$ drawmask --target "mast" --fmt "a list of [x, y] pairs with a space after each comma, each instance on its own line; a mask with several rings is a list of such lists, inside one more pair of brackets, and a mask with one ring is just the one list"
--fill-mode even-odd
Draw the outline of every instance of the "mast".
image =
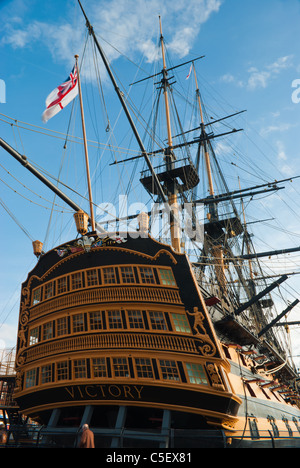
[[[89, 34], [92, 36], [99, 53], [102, 59], [111, 81], [125, 113], [133, 132], [141, 151], [144, 158], [153, 178], [154, 184], [159, 194], [164, 202], [167, 202], [167, 199], [149, 158], [148, 154], [140, 137], [126, 104], [123, 94], [119, 88], [116, 81], [104, 52], [96, 36], [93, 28], [84, 10], [80, 0], [78, 0], [79, 5], [84, 16], [86, 21], [86, 25], [89, 31]], [[172, 218], [172, 212], [171, 215]]]
[[[176, 251], [180, 251], [180, 238], [179, 231], [178, 212], [177, 197], [173, 190], [167, 197], [158, 177], [153, 167], [148, 154], [143, 143], [127, 107], [123, 94], [118, 86], [107, 59], [102, 48], [99, 43], [92, 26], [84, 10], [80, 0], [77, 1], [86, 20], [86, 25], [93, 39], [102, 59], [109, 76], [125, 113], [137, 142], [150, 172], [154, 187], [163, 202], [164, 202], [170, 216], [170, 222], [172, 245]], [[169, 133], [169, 142], [171, 143], [172, 140], [171, 133]], [[166, 67], [164, 70], [165, 76], [167, 75]], [[167, 95], [166, 97], [166, 102], [168, 103]], [[175, 180], [173, 185], [175, 186]], [[169, 124], [169, 129], [171, 128]]]
[[78, 64], [78, 55], [75, 55], [76, 63], [76, 67], [78, 79], [78, 85], [79, 97], [81, 112], [82, 127], [84, 146], [85, 157], [86, 167], [87, 179], [89, 198], [90, 211], [91, 223], [92, 231], [95, 231], [95, 222], [93, 206], [92, 194], [89, 165], [88, 150], [85, 123], [84, 117], [84, 113], [82, 95], [80, 77], [79, 69]]
[[[168, 90], [169, 84], [167, 76], [167, 71], [165, 55], [165, 49], [163, 36], [162, 31], [162, 26], [161, 17], [159, 16], [161, 47], [162, 51], [163, 67], [162, 73], [163, 75], [162, 81], [165, 103], [166, 119], [167, 123], [168, 143], [168, 147], [165, 153], [166, 167], [168, 171], [174, 169], [174, 160], [176, 159], [173, 152], [173, 145], [171, 128], [170, 113], [169, 101], [168, 94]], [[181, 252], [180, 243], [180, 229], [178, 221], [178, 216], [179, 210], [177, 196], [177, 191], [175, 178], [168, 186], [168, 200], [169, 204], [172, 208], [173, 212], [175, 216], [170, 221], [171, 242], [173, 247], [177, 252]]]
[[[208, 179], [210, 197], [215, 198], [215, 193], [213, 184], [210, 157], [208, 149], [207, 135], [205, 129], [202, 106], [194, 62], [192, 62], [196, 88], [196, 92], [200, 113], [201, 120], [200, 127], [201, 131], [198, 154], [200, 155], [200, 150], [201, 144], [203, 145], [207, 177]], [[218, 239], [214, 239], [213, 233], [211, 238], [212, 244], [211, 248], [214, 259], [215, 270], [217, 279], [222, 295], [226, 295], [226, 282], [223, 246]], [[213, 201], [209, 206], [208, 219], [210, 223], [216, 222], [218, 218], [217, 204]]]
[[[123, 94], [119, 88], [103, 50], [98, 41], [93, 28], [84, 10], [80, 0], [77, 1], [86, 20], [86, 25], [93, 39], [102, 59], [109, 76], [128, 120], [146, 163], [151, 174], [151, 176], [155, 189], [162, 200], [165, 204], [166, 209], [169, 211], [170, 219], [172, 245], [175, 250], [180, 251], [179, 224], [177, 220], [178, 216], [178, 211], [176, 211], [176, 207], [177, 197], [173, 193], [167, 197], [163, 188], [149, 158], [148, 154], [138, 132], [128, 109]], [[165, 68], [165, 74], [167, 71]]]
[[[207, 174], [209, 186], [209, 192], [211, 196], [214, 196], [214, 190], [211, 171], [210, 158], [208, 151], [207, 144], [207, 140], [203, 139], [204, 150]], [[194, 62], [191, 64], [193, 65], [193, 69], [196, 87], [196, 94], [198, 102], [200, 112], [201, 120], [200, 129], [201, 127], [201, 135], [205, 136], [205, 127], [202, 108], [201, 100], [198, 85], [196, 72]]]
[[161, 37], [160, 35], [161, 43], [162, 54], [163, 64], [163, 71], [162, 69], [163, 77], [163, 81], [162, 79], [163, 84], [165, 103], [166, 116], [167, 122], [168, 142], [170, 153], [172, 150], [173, 145], [172, 138], [171, 128], [170, 115], [170, 111], [168, 97], [168, 84], [167, 71], [165, 55], [165, 49], [163, 35], [162, 30], [162, 26], [161, 17], [159, 16], [160, 31]]
[[37, 178], [45, 185], [51, 190], [61, 199], [72, 208], [75, 212], [82, 211], [81, 207], [78, 205], [64, 193], [54, 184], [48, 179], [30, 163], [25, 155], [21, 155], [18, 151], [13, 148], [6, 142], [0, 137], [0, 146], [10, 154], [16, 160]]

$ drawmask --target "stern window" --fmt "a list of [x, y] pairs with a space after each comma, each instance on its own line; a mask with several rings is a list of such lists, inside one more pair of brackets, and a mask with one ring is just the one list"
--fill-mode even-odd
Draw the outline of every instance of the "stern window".
[[162, 374], [162, 378], [165, 380], [171, 380], [180, 381], [177, 366], [175, 361], [169, 360], [161, 360], [159, 361]]
[[52, 365], [45, 365], [47, 366], [42, 366], [41, 371], [41, 383], [44, 384], [52, 381]]
[[123, 328], [123, 325], [121, 315], [121, 311], [119, 310], [114, 310], [112, 311], [108, 311], [108, 320], [109, 328], [114, 329], [118, 329]]
[[79, 359], [74, 361], [74, 378], [77, 379], [86, 378], [87, 376], [86, 359]]
[[105, 267], [107, 268], [103, 268], [103, 279], [104, 284], [111, 284], [116, 283], [116, 278], [115, 271], [113, 267]]
[[49, 322], [43, 325], [43, 340], [47, 340], [53, 338], [53, 322]]
[[72, 319], [73, 319], [73, 333], [80, 332], [84, 331], [84, 315], [82, 314], [77, 314], [75, 315], [74, 315]]
[[62, 317], [57, 320], [57, 336], [61, 336], [67, 334], [68, 332], [68, 330], [67, 317]]
[[182, 314], [179, 314], [171, 313], [172, 318], [174, 323], [175, 329], [177, 332], [190, 333], [191, 331], [188, 320], [186, 316]]
[[127, 313], [129, 322], [129, 326], [131, 329], [135, 329], [137, 328], [142, 329], [145, 327], [142, 313], [140, 310], [128, 310]]
[[139, 269], [140, 271], [142, 283], [155, 284], [155, 280], [152, 268], [148, 267], [140, 267]]
[[51, 298], [54, 294], [54, 286], [52, 281], [51, 283], [49, 283], [45, 285], [44, 298], [47, 299]]
[[92, 361], [92, 367], [93, 375], [95, 378], [98, 377], [107, 377], [106, 360], [105, 358], [93, 358]]
[[42, 289], [41, 287], [34, 290], [33, 295], [33, 305], [34, 305], [38, 304], [41, 300], [41, 295]]
[[68, 380], [69, 378], [69, 368], [68, 361], [64, 361], [62, 362], [58, 362], [57, 365], [57, 380], [59, 381], [64, 380]]
[[113, 358], [113, 368], [115, 377], [129, 377], [129, 373], [127, 359], [125, 358]]
[[140, 378], [154, 378], [153, 374], [152, 363], [151, 365], [151, 360], [147, 358], [135, 358], [136, 367], [137, 371], [137, 376]]
[[121, 273], [121, 275], [123, 283], [133, 283], [137, 282], [135, 280], [134, 273], [132, 267], [128, 266], [129, 267], [120, 267]]
[[39, 341], [39, 327], [37, 327], [31, 330], [30, 331], [29, 346], [31, 346], [37, 344]]
[[163, 285], [174, 286], [176, 286], [176, 283], [174, 278], [173, 273], [171, 270], [159, 268], [160, 278], [161, 276], [161, 281]]
[[61, 294], [67, 292], [67, 277], [62, 277], [57, 280], [57, 294]]
[[90, 326], [91, 330], [97, 330], [102, 329], [102, 315], [101, 311], [97, 311], [95, 312], [91, 312], [89, 316], [90, 318]]
[[71, 275], [71, 281], [72, 289], [78, 289], [83, 287], [82, 276], [82, 274], [83, 273], [79, 272]]
[[87, 285], [89, 286], [93, 286], [98, 285], [98, 273], [96, 269], [92, 269], [94, 270], [88, 270], [86, 271], [87, 279]]
[[157, 330], [167, 330], [164, 314], [161, 312], [150, 311], [149, 314], [152, 329]]
[[36, 369], [32, 369], [32, 370], [27, 371], [26, 375], [25, 384], [25, 388], [29, 388], [35, 386], [36, 384]]
[[205, 370], [204, 372], [203, 366], [193, 363], [186, 363], [186, 365], [189, 381], [193, 384], [208, 385], [208, 381], [206, 377]]

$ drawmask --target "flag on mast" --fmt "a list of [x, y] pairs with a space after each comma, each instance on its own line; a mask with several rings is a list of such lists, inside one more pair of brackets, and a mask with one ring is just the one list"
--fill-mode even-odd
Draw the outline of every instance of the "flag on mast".
[[191, 64], [188, 75], [186, 76], [186, 80], [188, 80], [190, 76], [192, 69], [193, 64]]
[[45, 123], [51, 118], [59, 112], [65, 107], [77, 96], [78, 92], [78, 79], [77, 68], [75, 64], [72, 71], [64, 83], [63, 83], [51, 92], [46, 99], [46, 109], [42, 115], [42, 119]]

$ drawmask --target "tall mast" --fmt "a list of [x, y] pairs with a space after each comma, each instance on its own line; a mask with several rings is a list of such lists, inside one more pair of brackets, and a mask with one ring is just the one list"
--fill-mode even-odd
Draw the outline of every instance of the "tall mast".
[[[170, 222], [172, 245], [175, 250], [180, 251], [180, 247], [178, 215], [177, 196], [166, 196], [165, 192], [153, 167], [148, 154], [141, 139], [127, 106], [124, 96], [118, 86], [107, 59], [102, 48], [99, 43], [92, 26], [83, 8], [80, 0], [78, 0], [79, 5], [86, 20], [86, 25], [93, 39], [107, 71], [124, 111], [141, 151], [152, 177], [154, 187], [161, 199], [164, 203], [170, 217]], [[164, 74], [167, 74], [166, 69]]]
[[[209, 192], [212, 197], [214, 194], [214, 190], [211, 171], [210, 158], [208, 150], [207, 140], [203, 139], [206, 168], [209, 186]], [[200, 125], [201, 129], [201, 133], [204, 137], [205, 135], [205, 127], [202, 108], [201, 100], [198, 85], [196, 72], [194, 62], [193, 63], [193, 68], [195, 80], [196, 88], [196, 92], [200, 113], [201, 119], [201, 123]]]
[[[79, 5], [84, 16], [86, 20], [86, 25], [93, 39], [107, 71], [114, 88], [122, 106], [126, 116], [131, 127], [137, 142], [140, 148], [149, 170], [153, 178], [154, 184], [161, 198], [165, 202], [167, 202], [167, 199], [164, 193], [163, 189], [155, 172], [153, 168], [147, 152], [142, 141], [131, 116], [126, 104], [124, 96], [118, 86], [109, 64], [107, 59], [101, 46], [100, 45], [93, 28], [84, 10], [80, 0], [78, 0]], [[170, 213], [171, 219], [172, 217], [172, 213]]]
[[161, 18], [159, 15], [160, 30], [161, 38], [160, 36], [161, 42], [162, 55], [163, 63], [163, 71], [162, 69], [163, 77], [163, 85], [165, 102], [165, 106], [167, 123], [168, 141], [170, 152], [173, 146], [171, 129], [170, 114], [168, 95], [168, 86], [167, 71], [165, 55], [165, 49], [163, 36], [162, 31], [162, 25]]
[[78, 87], [80, 104], [81, 112], [82, 128], [84, 145], [85, 157], [86, 166], [87, 180], [89, 198], [90, 212], [91, 223], [92, 231], [95, 231], [95, 222], [93, 206], [92, 194], [89, 165], [88, 150], [85, 124], [84, 115], [83, 103], [82, 96], [81, 85], [79, 69], [78, 64], [78, 55], [75, 55], [78, 80]]
[[[162, 73], [163, 77], [162, 82], [164, 94], [167, 126], [168, 140], [168, 148], [165, 154], [166, 161], [166, 165], [169, 170], [173, 169], [175, 157], [172, 150], [173, 146], [172, 137], [171, 127], [170, 112], [168, 94], [168, 89], [169, 85], [167, 75], [167, 71], [165, 55], [165, 49], [163, 36], [162, 32], [162, 28], [161, 17], [159, 16], [161, 47], [162, 51], [163, 67]], [[178, 221], [178, 216], [179, 210], [177, 198], [177, 194], [176, 181], [174, 180], [168, 188], [168, 200], [169, 204], [173, 210], [174, 216], [170, 221], [171, 241], [173, 247], [176, 251], [180, 252], [180, 227]]]
[[[193, 62], [193, 69], [196, 87], [196, 94], [198, 102], [200, 113], [201, 121], [200, 126], [201, 132], [200, 141], [200, 145], [203, 144], [205, 160], [206, 169], [209, 187], [209, 192], [210, 196], [214, 198], [215, 194], [212, 177], [211, 167], [210, 160], [210, 156], [208, 150], [207, 136], [206, 134], [202, 106], [195, 67]], [[211, 240], [211, 246], [210, 246], [214, 259], [214, 263], [217, 280], [219, 285], [222, 296], [226, 294], [226, 281], [224, 259], [224, 247], [220, 241], [218, 237], [212, 235]], [[214, 223], [218, 218], [218, 212], [216, 203], [209, 204], [209, 213], [208, 218], [210, 223]]]

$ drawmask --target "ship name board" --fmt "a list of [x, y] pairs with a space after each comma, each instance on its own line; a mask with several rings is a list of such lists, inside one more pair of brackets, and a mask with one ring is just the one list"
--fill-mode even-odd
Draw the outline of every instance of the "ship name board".
[[96, 384], [98, 385], [93, 385], [75, 386], [65, 387], [66, 391], [72, 400], [76, 400], [80, 399], [84, 400], [89, 399], [118, 399], [137, 400], [141, 400], [142, 396], [143, 386], [121, 385], [104, 385]]

